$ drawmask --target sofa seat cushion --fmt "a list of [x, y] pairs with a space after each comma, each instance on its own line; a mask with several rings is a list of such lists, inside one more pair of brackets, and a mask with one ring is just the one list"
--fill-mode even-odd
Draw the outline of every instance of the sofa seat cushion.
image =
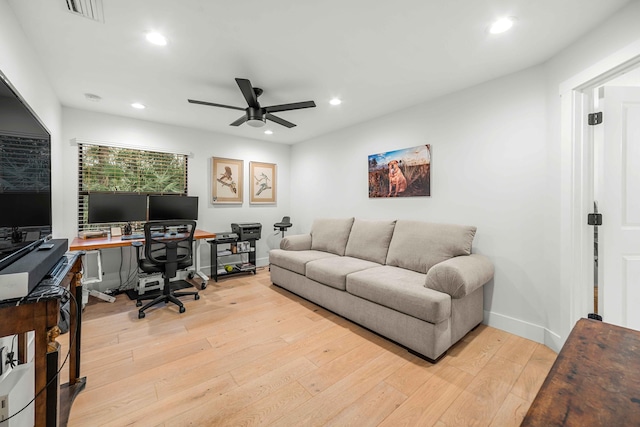
[[315, 260], [308, 263], [306, 267], [306, 277], [322, 284], [344, 291], [346, 288], [346, 279], [349, 274], [372, 268], [380, 267], [381, 265], [373, 262], [345, 256], [341, 257], [334, 257]]
[[351, 294], [386, 307], [433, 324], [439, 323], [450, 318], [451, 314], [451, 297], [447, 294], [424, 287], [425, 275], [414, 271], [390, 266], [380, 266], [351, 274], [347, 277], [346, 290]]
[[306, 266], [309, 262], [325, 258], [338, 258], [338, 256], [327, 252], [311, 250], [299, 251], [290, 251], [278, 249], [274, 249], [269, 252], [269, 262], [283, 268], [302, 275], [306, 275]]

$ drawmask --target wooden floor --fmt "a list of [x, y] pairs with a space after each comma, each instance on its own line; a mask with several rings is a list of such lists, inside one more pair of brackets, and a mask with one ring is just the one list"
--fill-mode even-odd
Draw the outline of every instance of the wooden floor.
[[145, 319], [138, 320], [135, 302], [120, 294], [114, 304], [92, 299], [85, 309], [82, 333], [82, 375], [87, 377], [87, 388], [78, 396], [71, 410], [69, 426], [164, 426], [185, 425], [208, 426], [433, 426], [518, 426], [557, 356], [545, 346], [484, 325], [478, 327], [452, 348], [442, 360], [434, 365], [408, 353], [404, 348], [271, 284], [268, 271], [264, 268], [255, 275], [241, 275], [208, 285], [198, 301], [185, 297], [186, 313], [179, 314], [175, 306], [149, 310]]

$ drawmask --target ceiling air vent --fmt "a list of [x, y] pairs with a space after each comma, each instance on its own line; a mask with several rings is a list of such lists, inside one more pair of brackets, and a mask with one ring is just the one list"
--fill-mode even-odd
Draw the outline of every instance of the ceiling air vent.
[[102, 0], [64, 0], [66, 5], [67, 10], [72, 13], [96, 21], [104, 23], [103, 7]]

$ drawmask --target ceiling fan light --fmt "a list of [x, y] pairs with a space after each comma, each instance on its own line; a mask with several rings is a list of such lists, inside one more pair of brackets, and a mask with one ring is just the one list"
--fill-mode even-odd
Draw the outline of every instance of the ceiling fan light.
[[255, 127], [257, 128], [262, 127], [265, 125], [265, 121], [260, 119], [254, 118], [247, 120], [247, 124], [250, 126]]

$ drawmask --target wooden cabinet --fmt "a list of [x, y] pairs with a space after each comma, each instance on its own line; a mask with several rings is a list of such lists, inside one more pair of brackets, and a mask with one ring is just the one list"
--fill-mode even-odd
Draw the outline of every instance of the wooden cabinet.
[[640, 425], [640, 360], [637, 353], [640, 348], [640, 332], [590, 319], [580, 319], [575, 326], [563, 347], [521, 425], [529, 427], [574, 426], [621, 426]]

